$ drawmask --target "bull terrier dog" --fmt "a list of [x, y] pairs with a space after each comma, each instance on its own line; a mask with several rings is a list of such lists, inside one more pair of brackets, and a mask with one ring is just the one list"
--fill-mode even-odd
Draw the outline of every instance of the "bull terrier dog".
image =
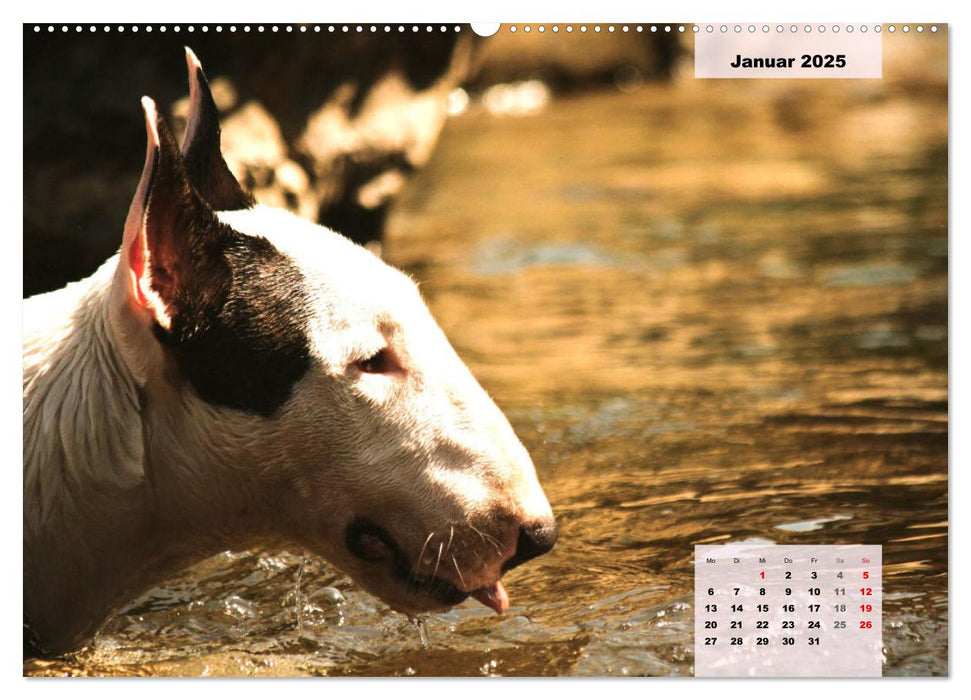
[[331, 561], [395, 610], [411, 615], [450, 608], [471, 596], [501, 614], [510, 603], [500, 577], [506, 570], [552, 549], [558, 530], [528, 454], [503, 414], [472, 376], [433, 319], [412, 280], [343, 236], [281, 210], [259, 206], [238, 184], [222, 157], [217, 111], [199, 60], [187, 49], [191, 108], [181, 150], [151, 98], [142, 98], [148, 140], [145, 164], [124, 227], [120, 251], [89, 278], [24, 301], [23, 366], [23, 520], [25, 625], [40, 650], [55, 653], [75, 648], [93, 635], [118, 607], [189, 564], [221, 551], [263, 544], [298, 545]]

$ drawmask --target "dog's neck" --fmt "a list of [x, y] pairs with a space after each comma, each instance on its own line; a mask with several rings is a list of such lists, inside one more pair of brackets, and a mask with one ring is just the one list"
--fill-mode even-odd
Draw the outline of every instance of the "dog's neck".
[[[204, 461], [204, 451], [192, 445], [194, 432], [174, 424], [162, 406], [146, 407], [146, 397], [121, 357], [109, 315], [111, 273], [117, 259], [112, 259], [92, 277], [59, 291], [25, 300], [25, 316], [34, 326], [24, 328], [24, 581], [24, 610], [42, 648], [51, 651], [66, 649], [93, 633], [112, 610], [191, 562], [231, 546], [245, 544], [246, 524], [234, 517], [235, 531], [220, 528], [220, 511], [234, 507], [231, 486], [193, 494], [193, 478], [186, 470], [202, 466], [173, 458], [175, 452]], [[191, 508], [192, 497], [208, 499], [198, 508]], [[153, 410], [152, 424], [145, 418]]]

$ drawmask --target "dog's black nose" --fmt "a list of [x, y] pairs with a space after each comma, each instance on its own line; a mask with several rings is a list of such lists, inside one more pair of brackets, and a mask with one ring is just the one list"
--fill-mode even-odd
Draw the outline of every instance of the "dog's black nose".
[[557, 540], [558, 532], [555, 521], [549, 520], [522, 526], [518, 537], [515, 555], [504, 564], [503, 569], [505, 571], [548, 552], [553, 548]]
[[555, 521], [551, 520], [521, 527], [520, 533], [517, 544], [517, 555], [521, 557], [524, 562], [551, 551], [557, 541], [558, 533]]

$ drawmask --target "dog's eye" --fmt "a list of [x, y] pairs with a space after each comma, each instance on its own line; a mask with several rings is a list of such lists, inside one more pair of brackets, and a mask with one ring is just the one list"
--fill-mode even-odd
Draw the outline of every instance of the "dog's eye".
[[361, 360], [356, 363], [357, 368], [362, 372], [367, 373], [384, 373], [391, 370], [390, 352], [386, 349], [382, 349], [367, 358]]

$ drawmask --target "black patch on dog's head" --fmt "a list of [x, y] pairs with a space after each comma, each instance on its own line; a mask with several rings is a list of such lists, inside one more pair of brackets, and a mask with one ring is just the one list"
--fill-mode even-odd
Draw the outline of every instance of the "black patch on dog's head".
[[209, 261], [203, 274], [191, 276], [196, 282], [180, 289], [170, 330], [155, 325], [156, 338], [171, 352], [181, 373], [203, 400], [213, 404], [268, 417], [283, 405], [290, 396], [293, 386], [310, 367], [310, 350], [305, 321], [308, 302], [302, 275], [293, 263], [264, 238], [240, 234], [219, 221], [219, 235], [205, 237], [206, 246], [215, 246], [219, 249], [202, 251], [195, 259]]
[[[146, 259], [137, 254], [143, 239], [137, 239], [127, 253], [137, 275], [145, 274], [160, 303], [140, 302], [152, 308], [155, 315], [153, 333], [174, 359], [180, 377], [190, 383], [201, 398], [209, 403], [270, 417], [290, 396], [294, 383], [302, 377], [311, 363], [304, 319], [308, 303], [303, 278], [293, 262], [262, 237], [244, 235], [219, 220], [209, 204], [191, 182], [187, 166], [166, 124], [151, 104], [147, 117], [158, 139], [148, 179], [142, 221]], [[215, 126], [215, 139], [218, 146], [218, 126], [204, 121], [196, 134], [206, 134]]]

